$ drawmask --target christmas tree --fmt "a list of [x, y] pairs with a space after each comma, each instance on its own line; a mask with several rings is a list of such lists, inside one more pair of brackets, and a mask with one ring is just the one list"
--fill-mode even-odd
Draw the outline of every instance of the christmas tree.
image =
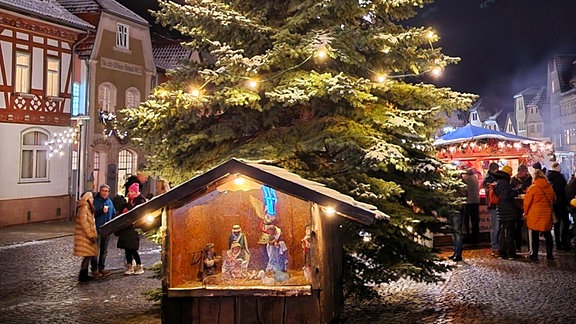
[[421, 78], [437, 72], [459, 59], [443, 55], [433, 44], [439, 37], [428, 28], [402, 26], [403, 22], [430, 1], [411, 0], [379, 1], [336, 0], [330, 1], [266, 1], [262, 0], [192, 1], [185, 5], [159, 0], [160, 10], [154, 13], [158, 23], [176, 30], [190, 39], [185, 45], [200, 52], [203, 58], [200, 62], [183, 62], [181, 67], [170, 75], [170, 81], [156, 88], [150, 98], [137, 109], [125, 110], [124, 124], [131, 139], [149, 153], [148, 168], [177, 184], [232, 157], [263, 161], [286, 169], [378, 207], [390, 216], [389, 220], [381, 219], [369, 227], [348, 223], [345, 228], [345, 286], [349, 294], [373, 292], [368, 286], [406, 277], [433, 282], [446, 267], [424, 243], [426, 232], [440, 230], [442, 217], [448, 216], [458, 202], [454, 193], [460, 183], [452, 170], [436, 160], [431, 144], [434, 132], [442, 121], [437, 116], [442, 112], [449, 114], [455, 109], [468, 107], [475, 97], [421, 82]]

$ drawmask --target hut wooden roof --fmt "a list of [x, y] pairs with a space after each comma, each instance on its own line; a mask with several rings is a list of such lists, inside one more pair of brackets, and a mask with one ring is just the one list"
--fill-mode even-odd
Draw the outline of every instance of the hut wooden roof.
[[357, 201], [351, 197], [329, 188], [320, 183], [304, 179], [296, 174], [281, 168], [260, 163], [232, 159], [220, 165], [175, 187], [169, 191], [156, 197], [124, 214], [117, 217], [103, 225], [100, 229], [102, 235], [107, 235], [123, 228], [128, 227], [142, 219], [146, 215], [167, 206], [179, 205], [197, 198], [203, 195], [211, 185], [231, 175], [239, 174], [264, 184], [274, 189], [298, 198], [316, 203], [322, 206], [330, 206], [335, 208], [339, 215], [360, 223], [369, 224], [376, 218], [388, 219], [388, 215], [378, 210], [375, 206]]

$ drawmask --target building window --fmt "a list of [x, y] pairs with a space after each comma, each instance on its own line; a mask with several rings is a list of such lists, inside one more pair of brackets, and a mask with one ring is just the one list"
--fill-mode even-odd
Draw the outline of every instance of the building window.
[[77, 117], [80, 113], [79, 109], [80, 101], [80, 84], [76, 82], [74, 82], [72, 86], [72, 115]]
[[478, 116], [477, 112], [472, 112], [471, 117], [472, 117], [472, 121], [476, 121], [478, 120]]
[[15, 80], [15, 93], [30, 93], [30, 53], [16, 52], [16, 64], [15, 73], [16, 71]]
[[53, 58], [48, 58], [47, 63], [46, 78], [46, 95], [50, 97], [59, 97], [60, 95], [59, 83], [60, 75], [59, 71], [60, 67], [60, 60]]
[[20, 176], [21, 180], [26, 182], [43, 181], [48, 180], [47, 170], [47, 150], [45, 144], [48, 139], [47, 133], [37, 130], [30, 130], [22, 133], [21, 142], [21, 163], [20, 167], [21, 169]]
[[128, 49], [129, 47], [129, 26], [124, 24], [118, 23], [117, 22], [116, 42], [116, 46], [119, 47]]
[[100, 153], [98, 152], [94, 152], [93, 161], [93, 176], [94, 180], [93, 184], [93, 188], [99, 188], [100, 164]]
[[132, 88], [127, 89], [125, 95], [125, 107], [128, 108], [134, 108], [139, 106], [141, 100], [140, 99], [140, 93], [137, 88], [132, 87]]
[[117, 192], [124, 194], [123, 186], [126, 182], [129, 176], [135, 174], [136, 168], [136, 155], [130, 151], [126, 150], [119, 151], [118, 162], [118, 171]]
[[116, 87], [110, 83], [106, 82], [99, 85], [98, 92], [98, 99], [99, 107], [100, 111], [110, 112], [115, 112], [116, 100]]
[[74, 171], [78, 170], [78, 152], [75, 150], [73, 150], [72, 153], [72, 170]]

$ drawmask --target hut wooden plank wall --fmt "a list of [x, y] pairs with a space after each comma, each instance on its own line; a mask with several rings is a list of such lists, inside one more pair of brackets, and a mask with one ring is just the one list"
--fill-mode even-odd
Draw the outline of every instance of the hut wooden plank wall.
[[[368, 224], [376, 217], [387, 217], [373, 206], [361, 203], [315, 182], [308, 181], [279, 168], [233, 159], [114, 219], [100, 228], [103, 235], [127, 226], [144, 227], [143, 217], [151, 213], [157, 216], [162, 209], [162, 226], [165, 233], [162, 245], [163, 277], [163, 322], [171, 323], [329, 323], [338, 317], [343, 304], [342, 277], [342, 244], [340, 228], [344, 218], [329, 214], [327, 206], [334, 208], [341, 217]], [[229, 238], [233, 225], [239, 225], [247, 238], [250, 260], [242, 278], [231, 278], [223, 273], [222, 263], [218, 264], [217, 273], [200, 281], [198, 275], [202, 265], [199, 255], [208, 242], [213, 244], [218, 256], [224, 256], [230, 248]], [[281, 229], [281, 238], [284, 242], [288, 258], [286, 271], [276, 271], [266, 279], [253, 277], [257, 272], [268, 267], [267, 236], [263, 231], [267, 223]], [[264, 192], [274, 192], [273, 215], [265, 205], [271, 199]], [[308, 241], [306, 254], [303, 246]], [[236, 182], [241, 177], [243, 184]]]

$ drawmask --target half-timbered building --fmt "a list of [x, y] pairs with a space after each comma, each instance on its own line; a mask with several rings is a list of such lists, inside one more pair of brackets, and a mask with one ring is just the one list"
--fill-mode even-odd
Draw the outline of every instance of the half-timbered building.
[[46, 143], [57, 134], [68, 130], [71, 124], [70, 115], [73, 104], [72, 87], [72, 76], [74, 72], [74, 47], [93, 29], [92, 25], [69, 12], [55, 1], [29, 0], [25, 1], [11, 0], [0, 0], [0, 178], [2, 182], [0, 189], [0, 226], [69, 218], [72, 203], [70, 173], [71, 167], [70, 153], [66, 158], [50, 158]]

